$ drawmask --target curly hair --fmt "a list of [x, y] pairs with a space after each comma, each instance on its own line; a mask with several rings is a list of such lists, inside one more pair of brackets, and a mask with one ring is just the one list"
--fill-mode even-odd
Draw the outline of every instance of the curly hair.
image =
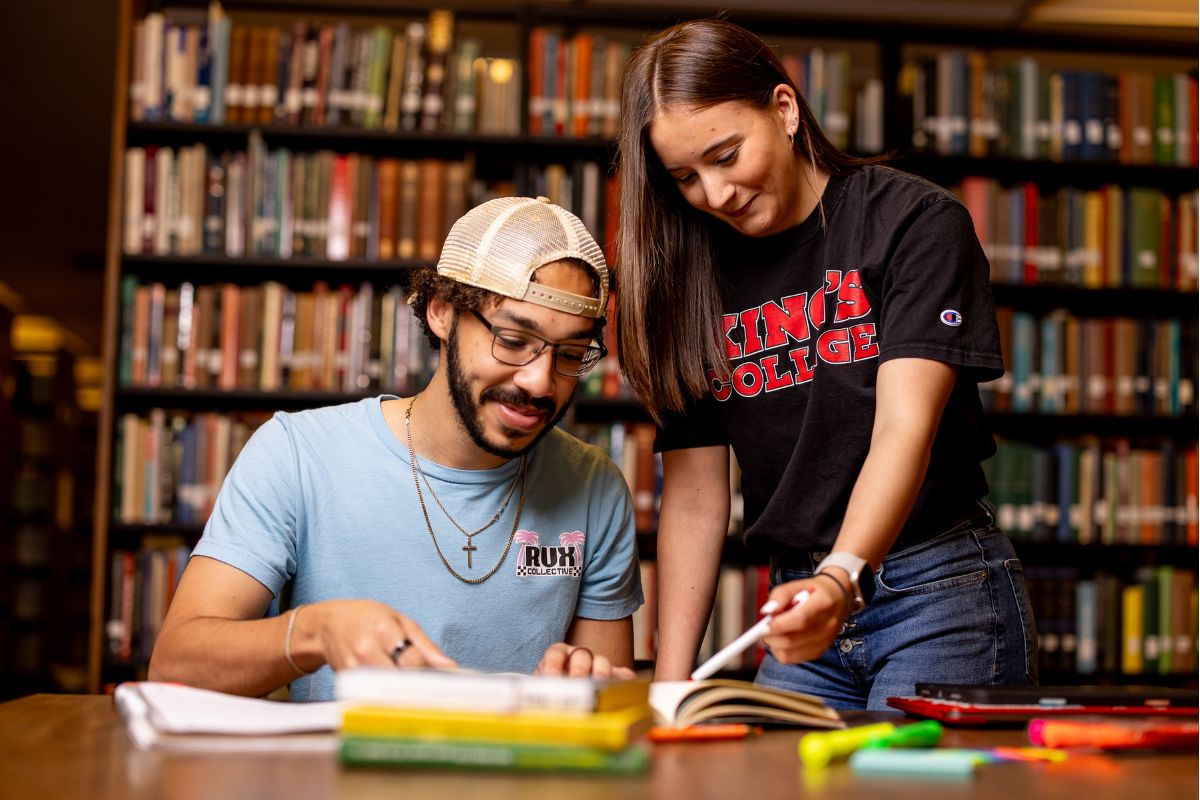
[[[441, 340], [429, 327], [427, 316], [429, 302], [434, 299], [449, 303], [458, 313], [466, 313], [476, 310], [484, 310], [498, 304], [504, 297], [494, 292], [462, 283], [438, 274], [434, 268], [422, 268], [411, 273], [407, 282], [408, 302], [422, 330], [435, 350], [439, 348]], [[594, 337], [597, 341], [603, 341], [606, 320], [602, 317], [595, 320]], [[593, 291], [597, 290], [595, 273], [582, 262], [566, 259], [587, 271], [593, 282]]]

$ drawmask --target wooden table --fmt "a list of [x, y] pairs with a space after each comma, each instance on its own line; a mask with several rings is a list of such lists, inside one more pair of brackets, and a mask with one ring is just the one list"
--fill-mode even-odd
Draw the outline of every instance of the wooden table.
[[[854, 775], [843, 762], [816, 774], [803, 771], [795, 748], [802, 731], [773, 732], [742, 741], [658, 745], [650, 773], [638, 778], [433, 771], [341, 770], [332, 754], [190, 755], [139, 752], [129, 742], [108, 696], [36, 695], [0, 704], [0, 798], [43, 800], [164, 798], [183, 800], [194, 798], [307, 800], [314, 798], [494, 798], [502, 800], [618, 800], [622, 798], [770, 800], [777, 798], [863, 798], [875, 795], [884, 800], [920, 800], [965, 798], [1006, 800], [1132, 798], [1139, 800], [1196, 799], [1198, 761], [1195, 753], [1176, 755], [1073, 755], [1066, 763], [1012, 763], [983, 765], [970, 780], [865, 779]], [[1022, 731], [951, 730], [943, 742], [952, 748], [1023, 744]], [[852, 723], [899, 717], [876, 714], [846, 715]]]

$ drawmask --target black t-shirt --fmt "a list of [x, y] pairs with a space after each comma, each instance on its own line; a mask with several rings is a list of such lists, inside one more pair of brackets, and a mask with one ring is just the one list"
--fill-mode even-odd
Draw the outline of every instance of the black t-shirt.
[[967, 210], [951, 193], [924, 180], [884, 167], [870, 166], [830, 180], [823, 195], [824, 226], [817, 210], [798, 226], [771, 237], [752, 239], [731, 234], [721, 248], [724, 289], [724, 336], [733, 371], [731, 383], [720, 383], [710, 369], [710, 394], [660, 430], [656, 444], [660, 451], [730, 443], [741, 467], [747, 544], [756, 551], [784, 557], [806, 550], [828, 550], [837, 537], [854, 483], [868, 451], [874, 417], [877, 366], [887, 358], [918, 357], [952, 364], [960, 369], [934, 441], [928, 472], [896, 547], [928, 538], [963, 516], [988, 489], [979, 463], [996, 451], [982, 412], [976, 382], [997, 378], [1003, 371], [986, 261]]

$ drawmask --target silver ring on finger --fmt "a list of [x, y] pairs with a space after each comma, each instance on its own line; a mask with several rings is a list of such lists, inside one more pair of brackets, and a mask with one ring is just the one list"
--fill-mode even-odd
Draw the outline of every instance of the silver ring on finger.
[[397, 641], [394, 645], [391, 651], [391, 658], [393, 662], [398, 665], [400, 660], [403, 655], [413, 644], [409, 638], [405, 637]]

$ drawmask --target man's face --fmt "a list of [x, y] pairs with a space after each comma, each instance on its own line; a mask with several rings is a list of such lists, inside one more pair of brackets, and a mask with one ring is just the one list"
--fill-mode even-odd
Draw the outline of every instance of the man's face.
[[[493, 455], [511, 459], [529, 450], [559, 421], [568, 408], [579, 378], [562, 375], [555, 370], [552, 349], [548, 346], [530, 363], [520, 367], [501, 363], [492, 355], [494, 335], [472, 313], [456, 314], [446, 342], [447, 374], [451, 397], [460, 421], [475, 445]], [[523, 331], [557, 343], [586, 345], [593, 339], [593, 320], [522, 301], [504, 299], [498, 304], [479, 311], [492, 326]], [[585, 270], [570, 262], [557, 262], [541, 267], [535, 274], [539, 283], [578, 294], [594, 296], [591, 278]]]

